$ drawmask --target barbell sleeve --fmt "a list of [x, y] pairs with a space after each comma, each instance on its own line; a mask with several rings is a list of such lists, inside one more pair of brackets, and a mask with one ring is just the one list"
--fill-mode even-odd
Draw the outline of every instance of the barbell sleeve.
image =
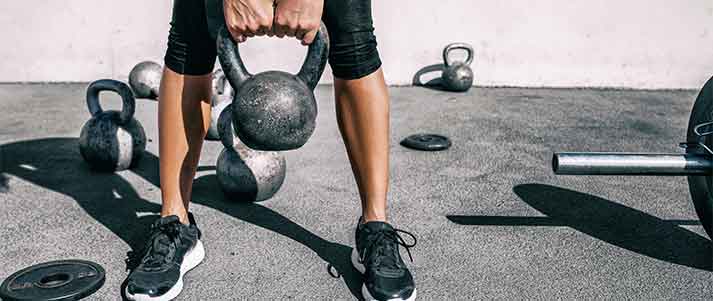
[[615, 153], [569, 152], [554, 153], [552, 161], [552, 167], [555, 174], [562, 175], [662, 175], [676, 176], [693, 175], [713, 175], [713, 163], [710, 155], [692, 154], [665, 154], [643, 153]]

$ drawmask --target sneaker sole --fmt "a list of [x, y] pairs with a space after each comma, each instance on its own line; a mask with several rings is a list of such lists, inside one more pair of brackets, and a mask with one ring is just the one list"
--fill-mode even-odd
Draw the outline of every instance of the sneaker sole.
[[130, 294], [127, 287], [125, 290], [125, 295], [129, 300], [142, 301], [168, 301], [177, 297], [181, 292], [183, 288], [183, 275], [200, 264], [205, 257], [205, 250], [202, 243], [199, 239], [194, 248], [186, 254], [182, 263], [181, 268], [180, 276], [176, 284], [164, 294], [160, 296], [151, 296], [144, 294]]
[[[363, 297], [366, 301], [415, 301], [417, 294], [417, 292], [414, 288], [414, 290], [410, 297], [406, 299], [396, 298], [391, 299], [387, 300], [378, 300], [372, 297], [365, 285], [363, 285], [361, 290]], [[359, 253], [354, 248], [351, 254], [351, 262], [355, 269], [356, 269], [363, 275], [366, 270], [365, 266], [359, 261]]]

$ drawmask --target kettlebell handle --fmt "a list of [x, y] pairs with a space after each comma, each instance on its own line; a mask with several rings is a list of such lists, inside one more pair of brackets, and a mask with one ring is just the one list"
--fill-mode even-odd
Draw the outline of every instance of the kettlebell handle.
[[446, 46], [443, 51], [443, 59], [447, 68], [453, 64], [449, 58], [450, 52], [456, 49], [461, 49], [467, 51], [467, 57], [465, 63], [466, 65], [470, 65], [472, 63], [474, 55], [474, 50], [472, 46], [466, 43], [453, 43]]
[[122, 109], [120, 113], [120, 117], [119, 124], [126, 124], [133, 118], [135, 111], [135, 99], [131, 89], [126, 83], [111, 79], [101, 79], [91, 83], [87, 88], [86, 99], [87, 104], [90, 114], [94, 117], [103, 112], [103, 110], [99, 101], [99, 95], [101, 91], [113, 91], [120, 95], [122, 99]]
[[234, 148], [234, 139], [232, 131], [233, 128], [232, 123], [232, 109], [233, 105], [229, 103], [223, 110], [220, 115], [218, 119], [217, 126], [218, 134], [220, 138], [222, 143], [226, 149], [231, 150]]
[[[224, 24], [219, 31], [217, 39], [217, 53], [222, 68], [225, 73], [227, 78], [234, 90], [238, 90], [243, 83], [252, 76], [247, 70], [240, 55], [237, 43], [235, 42]], [[315, 89], [321, 77], [326, 65], [329, 52], [329, 37], [325, 24], [321, 23], [320, 29], [314, 40], [309, 46], [306, 57], [300, 70], [296, 76], [306, 83], [311, 90]]]

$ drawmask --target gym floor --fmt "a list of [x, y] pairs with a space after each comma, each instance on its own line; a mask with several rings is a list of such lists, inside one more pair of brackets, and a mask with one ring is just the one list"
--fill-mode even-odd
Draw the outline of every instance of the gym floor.
[[[415, 87], [392, 87], [392, 157], [391, 219], [396, 226], [418, 235], [411, 265], [421, 300], [452, 299], [652, 299], [713, 300], [712, 245], [697, 220], [684, 177], [588, 177], [554, 176], [549, 162], [554, 151], [585, 151], [678, 152], [697, 91], [641, 91], [586, 89], [473, 88], [468, 93], [451, 93]], [[0, 279], [24, 267], [41, 262], [68, 258], [89, 259], [106, 267], [107, 282], [90, 300], [116, 300], [125, 275], [127, 251], [141, 247], [144, 236], [159, 207], [156, 112], [157, 102], [138, 99], [136, 118], [143, 124], [149, 139], [145, 156], [137, 169], [111, 174], [91, 173], [79, 155], [77, 142], [81, 126], [89, 117], [84, 101], [86, 84], [0, 84], [0, 219]], [[287, 154], [288, 169], [285, 184], [273, 199], [258, 204], [238, 204], [224, 199], [214, 176], [214, 163], [222, 145], [207, 141], [195, 183], [193, 211], [203, 232], [208, 256], [202, 264], [188, 274], [181, 300], [258, 299], [354, 299], [361, 285], [348, 260], [358, 215], [357, 193], [335, 120], [331, 86], [318, 87], [320, 112], [317, 131], [305, 147]], [[454, 145], [447, 151], [429, 153], [406, 149], [397, 144], [401, 138], [420, 131], [449, 135]], [[107, 94], [104, 106], [118, 108], [118, 98]], [[342, 276], [334, 279], [328, 272], [331, 264]]]

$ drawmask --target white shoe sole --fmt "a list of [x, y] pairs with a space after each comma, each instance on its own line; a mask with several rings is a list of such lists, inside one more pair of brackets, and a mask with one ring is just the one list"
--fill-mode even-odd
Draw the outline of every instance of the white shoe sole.
[[181, 269], [179, 278], [176, 284], [163, 295], [154, 297], [144, 294], [130, 294], [127, 287], [125, 290], [125, 295], [129, 300], [142, 301], [168, 301], [177, 297], [181, 292], [183, 288], [183, 275], [194, 268], [202, 262], [205, 256], [205, 250], [202, 242], [198, 240], [195, 247], [186, 254], [181, 265]]
[[[386, 300], [378, 300], [372, 297], [365, 285], [363, 285], [361, 290], [363, 297], [366, 301], [412, 301], [416, 300], [417, 292], [415, 289], [409, 298], [405, 299], [397, 298]], [[354, 268], [358, 270], [362, 274], [364, 274], [366, 270], [365, 266], [361, 263], [359, 259], [359, 255], [356, 249], [353, 249], [351, 256], [351, 261]]]

